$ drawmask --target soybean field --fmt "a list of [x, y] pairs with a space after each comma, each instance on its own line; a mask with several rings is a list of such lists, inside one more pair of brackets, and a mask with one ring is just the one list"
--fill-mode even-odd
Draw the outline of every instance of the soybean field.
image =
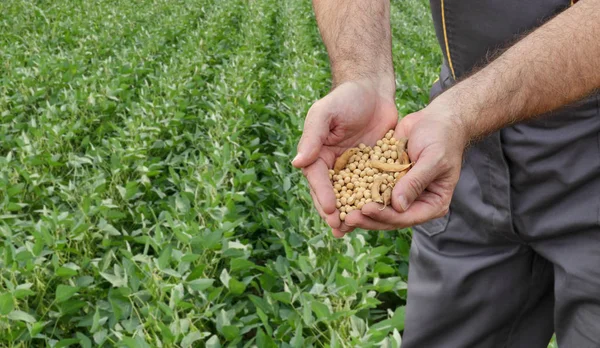
[[[410, 230], [387, 232], [358, 230], [343, 239], [334, 239], [314, 208], [303, 174], [291, 166], [306, 111], [331, 88], [328, 59], [317, 28], [310, 1], [284, 0], [97, 0], [83, 1], [5, 0], [0, 3], [0, 347], [399, 347], [403, 331]], [[427, 104], [429, 87], [436, 78], [442, 58], [434, 33], [427, 1], [392, 1], [393, 50], [397, 81], [397, 105], [402, 116]]]

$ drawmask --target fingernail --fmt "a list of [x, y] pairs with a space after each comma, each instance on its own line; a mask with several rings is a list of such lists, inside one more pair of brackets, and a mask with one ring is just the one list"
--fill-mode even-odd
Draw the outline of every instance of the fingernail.
[[402, 210], [405, 211], [408, 209], [408, 202], [405, 196], [401, 195], [398, 197], [399, 203], [400, 205]]

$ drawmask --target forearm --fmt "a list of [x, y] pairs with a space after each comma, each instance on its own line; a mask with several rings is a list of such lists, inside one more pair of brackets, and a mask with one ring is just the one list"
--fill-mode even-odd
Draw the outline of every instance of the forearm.
[[378, 88], [385, 93], [393, 97], [395, 89], [395, 83], [391, 47], [390, 10], [389, 0], [362, 0], [358, 1], [346, 0], [313, 0], [313, 5], [318, 26], [329, 56], [334, 88], [343, 82], [364, 79], [369, 79], [376, 83]]
[[453, 117], [457, 117], [465, 130], [467, 140], [476, 139], [502, 128], [510, 124], [531, 118], [578, 100], [600, 87], [600, 0], [583, 0], [536, 30], [514, 45], [487, 66], [471, 76], [460, 82], [431, 103], [439, 105], [451, 105]]

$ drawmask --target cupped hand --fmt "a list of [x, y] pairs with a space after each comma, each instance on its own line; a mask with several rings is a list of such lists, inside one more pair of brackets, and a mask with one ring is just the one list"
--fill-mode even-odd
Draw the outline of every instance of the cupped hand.
[[398, 114], [393, 97], [393, 91], [387, 93], [381, 90], [369, 80], [363, 80], [342, 83], [326, 96], [314, 103], [308, 112], [305, 122], [302, 136], [298, 145], [298, 152], [292, 163], [296, 168], [301, 168], [308, 181], [314, 205], [322, 218], [329, 224], [335, 237], [341, 237], [355, 228], [340, 221], [332, 184], [329, 178], [328, 170], [332, 168], [336, 158], [349, 148], [354, 147], [361, 143], [372, 144], [384, 136], [387, 131], [395, 127], [398, 121]]
[[394, 230], [413, 226], [445, 215], [448, 211], [451, 199], [456, 185], [459, 179], [464, 150], [468, 140], [467, 131], [462, 125], [458, 116], [452, 112], [450, 107], [441, 103], [434, 102], [427, 107], [419, 111], [403, 117], [395, 129], [395, 138], [408, 137], [408, 154], [414, 165], [395, 185], [392, 195], [391, 205], [382, 210], [380, 204], [374, 203], [365, 204], [360, 211], [353, 211], [345, 218], [345, 224], [352, 227], [357, 227], [369, 230]]

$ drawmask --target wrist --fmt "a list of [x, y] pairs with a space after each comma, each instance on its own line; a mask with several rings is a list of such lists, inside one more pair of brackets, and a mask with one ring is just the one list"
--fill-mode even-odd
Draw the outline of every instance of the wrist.
[[475, 127], [473, 121], [477, 119], [471, 116], [470, 107], [461, 107], [462, 103], [454, 97], [449, 94], [442, 94], [427, 106], [428, 114], [438, 120], [446, 122], [452, 130], [455, 139], [463, 148], [468, 146], [477, 137], [474, 131]]
[[344, 83], [356, 83], [364, 87], [372, 90], [379, 95], [379, 96], [392, 102], [395, 100], [396, 86], [394, 74], [393, 72], [381, 72], [379, 73], [365, 73], [363, 74], [359, 73], [339, 75], [334, 75], [333, 81], [332, 90]]

